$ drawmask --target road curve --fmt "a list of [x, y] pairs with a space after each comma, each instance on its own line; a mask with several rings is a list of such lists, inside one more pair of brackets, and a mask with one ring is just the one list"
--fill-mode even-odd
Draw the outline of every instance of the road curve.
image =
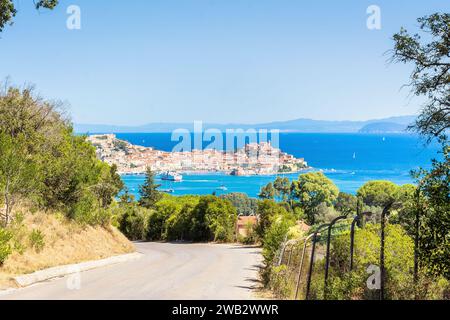
[[111, 299], [152, 300], [173, 299], [188, 300], [234, 299], [239, 300], [254, 299], [254, 289], [259, 286], [258, 280], [258, 273], [262, 260], [259, 248], [231, 245], [203, 244], [140, 243], [136, 243], [137, 251], [143, 254], [142, 258], [132, 261], [83, 272], [78, 275], [53, 280], [30, 287], [17, 290], [0, 297], [0, 299], [31, 299], [58, 300], [97, 299], [104, 300]]

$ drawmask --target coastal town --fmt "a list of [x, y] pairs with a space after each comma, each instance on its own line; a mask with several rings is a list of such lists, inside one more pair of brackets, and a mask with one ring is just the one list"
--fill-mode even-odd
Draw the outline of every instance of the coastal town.
[[134, 145], [126, 141], [118, 139], [115, 134], [103, 134], [101, 135], [92, 135], [87, 138], [96, 149], [98, 158], [111, 165], [116, 164], [119, 174], [143, 174], [149, 168], [156, 172], [170, 173], [176, 177], [176, 173], [184, 173], [189, 172], [196, 173], [221, 172], [226, 174], [239, 176], [256, 175], [268, 175], [272, 174], [298, 172], [309, 168], [305, 160], [283, 152], [279, 149], [272, 146], [270, 142], [250, 143], [233, 152], [228, 152], [211, 149], [176, 152], [167, 152], [148, 147]]

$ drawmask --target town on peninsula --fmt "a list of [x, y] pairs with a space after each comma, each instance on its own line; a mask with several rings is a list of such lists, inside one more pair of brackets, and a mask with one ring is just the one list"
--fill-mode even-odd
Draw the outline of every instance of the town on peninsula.
[[132, 144], [126, 141], [118, 139], [115, 134], [88, 135], [88, 140], [96, 149], [97, 157], [111, 165], [116, 165], [119, 173], [123, 175], [132, 174], [144, 174], [147, 168], [157, 172], [198, 173], [220, 172], [225, 174], [241, 176], [252, 175], [267, 175], [298, 172], [309, 168], [305, 160], [286, 153], [272, 146], [270, 142], [249, 143], [233, 152], [229, 152], [210, 149], [175, 152], [169, 152]]

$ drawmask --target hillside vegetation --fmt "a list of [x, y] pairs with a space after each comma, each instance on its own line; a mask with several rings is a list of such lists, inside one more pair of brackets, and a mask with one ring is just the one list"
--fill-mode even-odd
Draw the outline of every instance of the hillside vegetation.
[[32, 87], [19, 88], [5, 84], [0, 92], [0, 274], [6, 279], [11, 275], [30, 272], [51, 266], [79, 262], [84, 260], [102, 258], [113, 255], [132, 251], [132, 245], [111, 225], [112, 217], [111, 205], [115, 202], [115, 198], [124, 186], [115, 168], [97, 159], [94, 147], [82, 136], [75, 135], [70, 122], [63, 111], [63, 105], [57, 102], [46, 100], [35, 93]]
[[0, 290], [17, 286], [12, 277], [19, 275], [31, 273], [35, 271], [56, 266], [106, 258], [111, 256], [133, 252], [135, 250], [133, 244], [120, 232], [115, 227], [91, 226], [84, 226], [67, 218], [62, 214], [50, 214], [42, 212], [31, 213], [25, 209], [26, 215], [19, 214], [9, 228], [13, 237], [13, 249], [11, 254], [0, 269]]

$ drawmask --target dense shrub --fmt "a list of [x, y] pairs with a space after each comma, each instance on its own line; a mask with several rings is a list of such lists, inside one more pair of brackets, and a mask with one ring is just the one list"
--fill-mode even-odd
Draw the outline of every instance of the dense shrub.
[[[355, 236], [354, 269], [351, 273], [349, 269], [350, 249], [349, 234], [342, 234], [333, 238], [330, 256], [330, 276], [328, 294], [327, 299], [368, 299], [379, 298], [373, 291], [368, 290], [366, 282], [368, 276], [367, 267], [371, 265], [379, 266], [380, 248], [380, 225], [367, 224], [365, 228], [358, 230]], [[386, 273], [385, 284], [385, 299], [414, 299], [416, 294], [420, 292], [425, 296], [436, 295], [436, 288], [431, 288], [423, 283], [415, 285], [413, 279], [414, 247], [412, 240], [400, 225], [388, 225], [386, 229], [385, 252], [385, 267]], [[323, 290], [322, 281], [316, 279], [313, 293], [316, 298], [321, 298]], [[323, 262], [318, 262], [316, 274], [323, 274]]]
[[230, 242], [234, 240], [234, 235], [237, 216], [236, 210], [228, 200], [218, 198], [214, 198], [209, 204], [205, 212], [205, 221], [211, 233], [210, 239], [217, 241], [226, 242]]
[[175, 197], [168, 195], [164, 195], [161, 199], [153, 205], [153, 209], [147, 209], [140, 206], [135, 201], [127, 202], [122, 202], [118, 205], [120, 209], [116, 219], [120, 230], [133, 240], [142, 239], [155, 241], [159, 240], [174, 241], [180, 240], [191, 241], [213, 241], [226, 242], [234, 240], [237, 215], [236, 210], [229, 201], [215, 196], [189, 196]]
[[272, 200], [266, 200], [262, 200], [258, 202], [257, 213], [259, 220], [258, 224], [256, 228], [256, 231], [261, 240], [264, 242], [265, 237], [267, 230], [269, 230], [274, 220], [281, 216], [288, 216], [289, 212], [281, 205]]
[[0, 227], [0, 266], [2, 266], [5, 261], [10, 254], [12, 253], [12, 249], [10, 243], [10, 242], [12, 238], [12, 233], [5, 229]]
[[262, 271], [263, 284], [268, 285], [270, 281], [273, 267], [279, 252], [282, 244], [285, 240], [289, 240], [289, 235], [288, 233], [291, 227], [295, 225], [295, 219], [292, 214], [282, 210], [269, 218], [270, 224], [266, 228], [264, 233], [263, 244], [263, 249], [262, 253], [264, 260], [264, 267]]
[[109, 222], [105, 211], [99, 211], [98, 208], [107, 209], [123, 185], [115, 167], [111, 167], [97, 159], [95, 149], [84, 137], [74, 134], [72, 126], [60, 108], [61, 104], [43, 99], [36, 95], [31, 87], [21, 88], [6, 86], [0, 92], [0, 195], [6, 200], [4, 204], [6, 208], [2, 215], [2, 221], [5, 226], [11, 223], [13, 206], [21, 199], [25, 198], [44, 209], [53, 209], [64, 212], [70, 217], [89, 224], [101, 224]]
[[119, 211], [117, 219], [117, 226], [119, 230], [123, 233], [131, 240], [142, 240], [146, 239], [148, 226], [149, 218], [153, 211], [143, 208], [139, 207], [136, 203], [120, 203], [113, 211]]
[[399, 186], [389, 181], [369, 181], [358, 190], [357, 196], [361, 198], [366, 205], [371, 206], [376, 206], [383, 207], [391, 201], [396, 199], [399, 190]]
[[229, 200], [236, 209], [238, 214], [247, 216], [256, 213], [258, 204], [258, 200], [257, 199], [248, 197], [247, 194], [243, 193], [228, 193], [230, 194], [221, 195], [220, 198], [227, 200]]

